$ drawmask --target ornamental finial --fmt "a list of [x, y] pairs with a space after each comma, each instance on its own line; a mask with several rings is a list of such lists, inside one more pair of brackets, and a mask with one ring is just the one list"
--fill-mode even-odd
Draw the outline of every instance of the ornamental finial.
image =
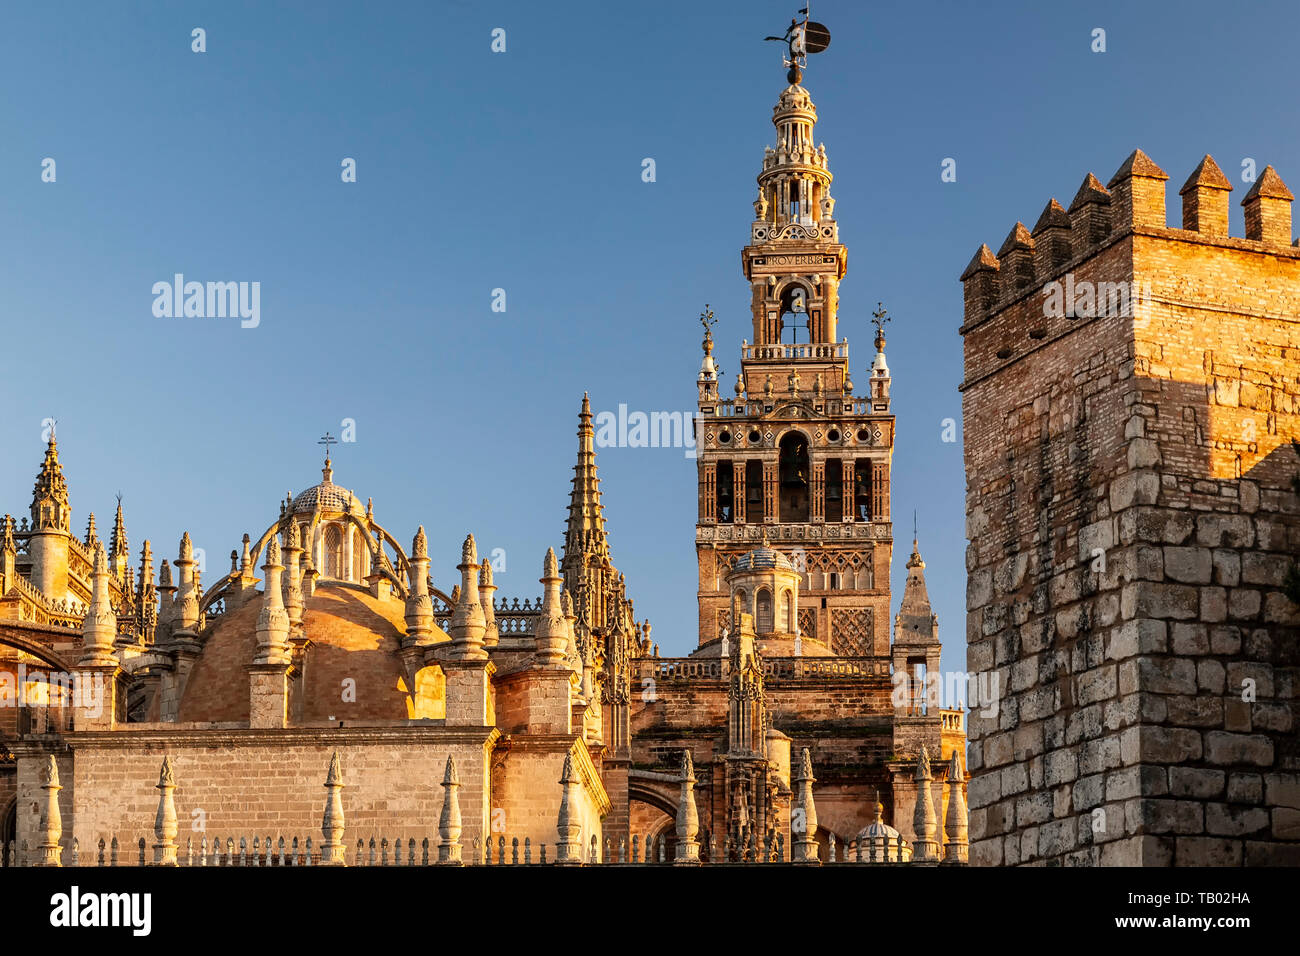
[[708, 303], [706, 303], [704, 311], [700, 313], [700, 320], [705, 332], [705, 336], [702, 346], [706, 355], [711, 354], [713, 347], [712, 328], [717, 321]]
[[883, 352], [885, 347], [886, 342], [883, 328], [885, 324], [891, 321], [891, 318], [883, 307], [883, 303], [878, 301], [877, 308], [872, 314], [872, 324], [876, 327], [875, 344], [877, 352]]

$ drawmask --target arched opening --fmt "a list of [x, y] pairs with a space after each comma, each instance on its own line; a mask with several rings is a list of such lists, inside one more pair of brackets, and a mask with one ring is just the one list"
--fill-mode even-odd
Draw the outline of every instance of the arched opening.
[[773, 629], [773, 605], [771, 591], [766, 588], [762, 588], [757, 591], [756, 598], [756, 629], [758, 633], [770, 633]]
[[829, 523], [842, 521], [844, 512], [843, 507], [843, 484], [842, 480], [843, 464], [840, 459], [828, 459], [825, 466], [825, 520]]
[[17, 802], [16, 797], [10, 800], [7, 806], [0, 815], [0, 864], [7, 866], [14, 866], [16, 861], [10, 858], [9, 851], [10, 843], [16, 841]]
[[760, 460], [747, 460], [745, 467], [746, 471], [745, 486], [746, 503], [745, 508], [745, 519], [752, 523], [760, 523], [764, 521], [764, 495], [763, 466]]
[[740, 624], [740, 614], [752, 613], [752, 609], [748, 605], [747, 595], [744, 589], [736, 589], [733, 603], [732, 618], [732, 629], [738, 631]]
[[793, 431], [782, 437], [779, 448], [779, 521], [784, 522], [807, 522], [809, 518], [809, 456], [807, 439], [801, 432]]
[[808, 302], [809, 294], [805, 287], [797, 283], [792, 283], [783, 290], [781, 298], [779, 325], [779, 341], [785, 344], [809, 343], [810, 338]]
[[[352, 580], [359, 582], [364, 581], [367, 575], [366, 560], [369, 553], [368, 543], [362, 534], [354, 528], [353, 557]], [[382, 549], [382, 538], [380, 538], [380, 546]]]
[[786, 633], [794, 633], [796, 629], [795, 626], [793, 602], [792, 601], [792, 594], [789, 589], [785, 589], [781, 592], [780, 609], [780, 616], [779, 618]]
[[716, 489], [716, 518], [719, 523], [732, 523], [734, 512], [733, 489], [733, 470], [731, 461], [722, 461], [717, 464]]
[[871, 497], [871, 478], [872, 462], [868, 459], [858, 459], [855, 464], [854, 499], [856, 520], [867, 521], [872, 520]]
[[327, 527], [324, 541], [325, 553], [325, 577], [342, 580], [345, 576], [344, 565], [343, 533], [337, 524], [332, 524]]
[[[670, 798], [639, 781], [634, 780], [629, 783], [629, 836], [634, 839], [638, 857], [642, 862], [647, 860], [647, 846], [653, 846], [651, 861], [658, 862], [659, 848], [663, 844], [665, 862], [673, 862], [676, 844], [675, 821], [677, 809]], [[626, 859], [631, 861], [633, 853], [633, 843], [630, 838], [625, 848]], [[617, 857], [617, 841], [613, 841], [611, 851]]]

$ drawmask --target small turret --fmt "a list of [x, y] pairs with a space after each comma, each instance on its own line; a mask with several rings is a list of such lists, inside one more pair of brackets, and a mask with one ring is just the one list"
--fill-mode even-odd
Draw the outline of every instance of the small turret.
[[8, 593], [9, 589], [13, 587], [16, 574], [16, 566], [17, 548], [13, 533], [14, 525], [12, 516], [5, 514], [3, 520], [3, 524], [0, 528], [0, 577], [0, 594]]
[[697, 838], [699, 831], [699, 819], [695, 795], [696, 778], [690, 751], [684, 749], [681, 763], [679, 797], [675, 825], [677, 843], [674, 862], [678, 864], [694, 864], [699, 862], [700, 847]]
[[413, 541], [410, 562], [410, 586], [405, 608], [406, 637], [403, 643], [410, 645], [422, 645], [428, 643], [433, 630], [433, 608], [428, 586], [429, 561], [426, 536], [423, 526], [419, 526]]
[[175, 598], [173, 640], [196, 640], [199, 615], [199, 597], [194, 572], [195, 565], [192, 541], [188, 532], [184, 532], [180, 543], [178, 557], [175, 563], [179, 575], [178, 592]]
[[1294, 196], [1270, 164], [1265, 168], [1242, 201], [1245, 219], [1246, 238], [1254, 240], [1286, 245], [1291, 245], [1291, 206]]
[[1111, 193], [1114, 211], [1113, 225], [1122, 232], [1134, 228], [1150, 227], [1165, 228], [1167, 224], [1165, 210], [1165, 184], [1169, 176], [1140, 149], [1135, 149], [1116, 172], [1107, 186]]
[[1068, 212], [1071, 222], [1074, 243], [1073, 254], [1077, 255], [1107, 238], [1110, 232], [1112, 196], [1091, 171], [1086, 176], [1070, 205]]
[[931, 790], [932, 777], [929, 754], [926, 745], [922, 744], [916, 765], [915, 780], [917, 791], [913, 823], [915, 838], [913, 848], [913, 862], [933, 862], [939, 861], [939, 851], [937, 821]]
[[1211, 236], [1228, 236], [1229, 194], [1234, 187], [1211, 156], [1207, 153], [1193, 171], [1180, 190], [1182, 201], [1182, 228]]
[[478, 573], [479, 568], [476, 545], [473, 535], [468, 534], [463, 544], [461, 564], [457, 566], [461, 574], [459, 599], [454, 610], [450, 626], [451, 645], [450, 658], [454, 660], [482, 660], [488, 658], [483, 648], [483, 640], [486, 629], [485, 617], [479, 600]]
[[988, 313], [996, 303], [999, 293], [1000, 262], [985, 243], [981, 245], [960, 277], [963, 287], [965, 307], [963, 321], [963, 325], [971, 325]]
[[301, 586], [301, 537], [297, 521], [289, 518], [284, 533], [284, 545], [283, 552], [285, 564], [284, 586], [284, 604], [289, 618], [291, 629], [294, 633], [300, 633], [303, 625], [304, 601]]
[[80, 662], [81, 666], [103, 667], [115, 665], [117, 661], [113, 656], [113, 647], [116, 636], [117, 620], [111, 601], [109, 586], [110, 575], [107, 558], [102, 542], [97, 542], [96, 546], [92, 579], [93, 588], [91, 601], [82, 626], [83, 647]]
[[146, 538], [142, 547], [139, 577], [139, 587], [136, 598], [136, 613], [138, 632], [141, 642], [146, 645], [154, 643], [156, 626], [158, 619], [158, 592], [155, 586], [150, 543]]
[[55, 437], [52, 430], [41, 467], [35, 483], [31, 506], [32, 530], [28, 548], [31, 559], [31, 582], [48, 600], [64, 601], [68, 595], [68, 582], [70, 509], [67, 486], [59, 461]]
[[997, 256], [1001, 266], [1001, 272], [1011, 289], [1021, 289], [1033, 284], [1035, 275], [1034, 262], [1036, 244], [1034, 239], [1023, 223], [1017, 222], [998, 251]]
[[1037, 251], [1035, 281], [1039, 283], [1046, 281], [1071, 258], [1072, 250], [1071, 238], [1072, 228], [1069, 215], [1054, 197], [1045, 207], [1031, 233]]
[[122, 580], [126, 575], [130, 560], [129, 549], [120, 494], [117, 500], [116, 511], [108, 555], [111, 569], [116, 579]]
[[946, 846], [945, 851], [945, 862], [952, 864], [965, 864], [968, 860], [969, 831], [968, 826], [968, 814], [963, 790], [964, 780], [958, 752], [954, 749], [950, 760], [947, 779], [948, 799], [945, 827]]
[[53, 530], [67, 532], [70, 527], [70, 509], [67, 486], [58, 457], [57, 444], [53, 431], [51, 431], [41, 468], [36, 479], [31, 507], [33, 527], [35, 531]]
[[543, 587], [542, 605], [538, 618], [535, 634], [537, 660], [540, 665], [546, 667], [564, 667], [568, 643], [566, 622], [560, 597], [562, 581], [553, 549], [548, 549], [545, 557], [543, 576], [539, 579]]
[[288, 638], [290, 630], [289, 618], [283, 603], [281, 551], [277, 535], [271, 535], [266, 548], [265, 562], [262, 567], [264, 574], [264, 593], [262, 607], [258, 617], [256, 635], [257, 641], [254, 664], [287, 664], [289, 660], [289, 649]]
[[479, 593], [485, 619], [484, 646], [496, 646], [500, 640], [499, 627], [495, 616], [494, 603], [494, 595], [497, 590], [493, 580], [493, 574], [492, 563], [488, 560], [484, 560], [481, 565], [479, 579]]

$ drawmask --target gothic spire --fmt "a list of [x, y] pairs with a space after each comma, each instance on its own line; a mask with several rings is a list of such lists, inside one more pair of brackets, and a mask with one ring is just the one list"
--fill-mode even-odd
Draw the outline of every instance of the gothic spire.
[[903, 594], [895, 624], [895, 640], [910, 644], [938, 642], [937, 619], [933, 612], [926, 585], [924, 573], [925, 563], [920, 555], [918, 542], [914, 538], [913, 551], [906, 564], [908, 572]]
[[595, 460], [594, 435], [589, 397], [584, 393], [579, 418], [577, 462], [575, 466], [567, 524], [562, 566], [568, 586], [577, 591], [582, 568], [590, 554], [607, 559], [609, 552]]
[[53, 429], [51, 431], [41, 468], [36, 479], [31, 507], [32, 522], [35, 530], [70, 530], [70, 508], [66, 481], [58, 458], [57, 445]]
[[110, 562], [116, 562], [119, 558], [124, 564], [129, 558], [129, 548], [125, 528], [123, 512], [120, 495], [117, 500], [115, 520], [110, 540], [109, 556]]

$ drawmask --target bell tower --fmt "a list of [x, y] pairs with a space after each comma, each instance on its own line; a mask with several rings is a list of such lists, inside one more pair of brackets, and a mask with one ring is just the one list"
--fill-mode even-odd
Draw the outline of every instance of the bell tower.
[[[697, 550], [700, 651], [736, 630], [726, 578], [738, 559], [764, 541], [787, 556], [801, 577], [797, 628], [793, 636], [757, 633], [757, 645], [768, 654], [888, 658], [891, 554], [890, 477], [895, 421], [890, 408], [890, 376], [884, 353], [886, 312], [879, 307], [872, 318], [877, 330], [865, 394], [855, 395], [848, 340], [839, 329], [838, 291], [847, 269], [847, 251], [840, 242], [825, 145], [813, 143], [817, 115], [793, 49], [787, 83], [772, 113], [776, 145], [765, 148], [748, 243], [742, 251], [742, 271], [750, 286], [752, 341], [744, 340], [732, 397], [723, 398], [713, 353], [712, 312], [703, 314], [705, 357], [697, 380], [699, 405]], [[756, 607], [741, 609], [759, 621], [765, 618]]]

